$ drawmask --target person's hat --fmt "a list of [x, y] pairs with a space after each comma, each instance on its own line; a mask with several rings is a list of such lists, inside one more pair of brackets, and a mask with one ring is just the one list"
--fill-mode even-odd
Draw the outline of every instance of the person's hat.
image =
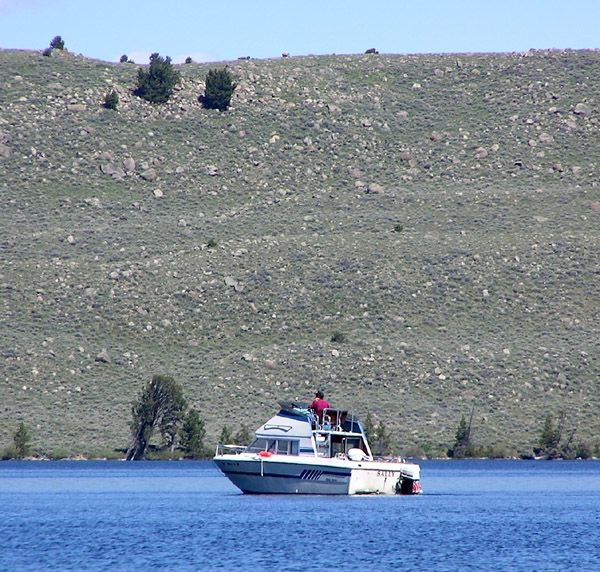
[[323, 399], [324, 397], [324, 393], [320, 390], [318, 390], [315, 395], [316, 395], [317, 398], [319, 398]]

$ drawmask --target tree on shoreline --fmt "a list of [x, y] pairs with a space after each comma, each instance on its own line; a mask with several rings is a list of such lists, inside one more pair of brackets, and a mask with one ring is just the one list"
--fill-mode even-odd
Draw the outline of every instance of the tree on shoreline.
[[474, 408], [472, 408], [468, 424], [463, 413], [456, 432], [454, 446], [448, 450], [448, 456], [454, 458], [463, 458], [467, 456], [473, 456], [474, 452], [471, 440], [471, 433]]
[[155, 375], [141, 392], [139, 397], [132, 407], [132, 414], [133, 418], [130, 426], [132, 433], [131, 442], [126, 455], [126, 460], [138, 460], [144, 458], [149, 442], [156, 428], [160, 430], [163, 440], [167, 446], [174, 448], [175, 440], [178, 430], [178, 426], [182, 419], [186, 404], [181, 387], [172, 377], [164, 375]]
[[201, 458], [204, 454], [204, 445], [203, 441], [206, 432], [204, 427], [204, 423], [196, 409], [190, 408], [185, 416], [180, 433], [181, 446], [190, 458]]
[[31, 435], [23, 421], [21, 422], [18, 428], [13, 437], [16, 455], [17, 459], [22, 459], [28, 456], [30, 452], [30, 445]]

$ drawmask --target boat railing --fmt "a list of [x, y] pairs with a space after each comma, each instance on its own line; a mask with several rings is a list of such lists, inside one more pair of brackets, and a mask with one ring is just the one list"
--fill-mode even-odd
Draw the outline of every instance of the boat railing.
[[218, 443], [216, 449], [216, 455], [233, 454], [239, 454], [243, 452], [247, 447], [243, 445], [229, 444], [222, 444]]

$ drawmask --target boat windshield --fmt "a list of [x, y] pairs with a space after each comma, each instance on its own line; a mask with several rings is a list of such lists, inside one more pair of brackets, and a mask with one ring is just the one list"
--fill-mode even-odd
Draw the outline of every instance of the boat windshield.
[[274, 454], [283, 455], [299, 455], [299, 440], [295, 439], [285, 439], [279, 438], [275, 439], [255, 438], [246, 449], [245, 452], [252, 453], [257, 453], [263, 451], [268, 451]]

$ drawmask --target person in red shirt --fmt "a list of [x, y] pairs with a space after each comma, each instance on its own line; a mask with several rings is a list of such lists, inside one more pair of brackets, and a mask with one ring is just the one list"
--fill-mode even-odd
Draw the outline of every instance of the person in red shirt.
[[320, 390], [315, 393], [315, 398], [309, 406], [309, 409], [314, 411], [321, 422], [322, 420], [323, 410], [329, 408], [330, 406], [329, 402], [324, 399], [324, 393]]

